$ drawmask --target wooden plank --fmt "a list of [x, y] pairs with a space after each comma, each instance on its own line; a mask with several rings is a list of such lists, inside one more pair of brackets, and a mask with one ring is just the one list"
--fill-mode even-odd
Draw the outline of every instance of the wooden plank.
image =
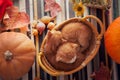
[[19, 8], [21, 12], [26, 12], [26, 7], [25, 0], [19, 0]]

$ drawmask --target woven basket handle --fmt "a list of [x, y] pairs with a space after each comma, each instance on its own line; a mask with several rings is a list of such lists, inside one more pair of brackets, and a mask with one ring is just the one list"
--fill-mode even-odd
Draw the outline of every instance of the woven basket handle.
[[99, 23], [101, 30], [101, 31], [98, 36], [97, 39], [100, 40], [101, 40], [103, 35], [104, 35], [105, 29], [103, 24], [100, 19], [95, 16], [91, 15], [87, 15], [89, 16], [86, 16], [81, 19], [86, 20], [89, 18], [91, 18], [95, 20]]

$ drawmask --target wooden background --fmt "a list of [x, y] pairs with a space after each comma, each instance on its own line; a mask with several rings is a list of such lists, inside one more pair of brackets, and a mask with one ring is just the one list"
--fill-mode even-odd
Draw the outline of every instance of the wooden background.
[[[99, 66], [100, 62], [105, 62], [103, 63], [111, 69], [112, 69], [112, 73], [111, 80], [120, 80], [120, 75], [119, 77], [120, 71], [120, 65], [115, 63], [115, 62], [111, 60], [111, 59], [106, 53], [106, 51], [104, 45], [104, 39], [102, 39], [101, 42], [102, 43], [98, 52], [94, 59], [83, 69], [82, 70], [75, 73], [67, 76], [63, 76], [55, 77], [51, 76], [45, 72], [39, 67], [39, 69], [38, 73], [36, 69], [37, 65], [35, 60], [35, 62], [28, 73], [19, 79], [20, 80], [34, 80], [34, 79], [38, 74], [41, 79], [42, 80], [94, 80], [90, 78], [90, 74], [95, 71], [99, 69]], [[30, 17], [30, 21], [32, 22], [33, 20], [37, 18], [38, 19], [42, 17], [42, 16], [49, 15], [49, 12], [44, 12], [44, 0], [17, 0], [13, 0], [14, 4], [14, 5], [19, 7], [20, 11], [24, 11], [28, 13]], [[120, 0], [113, 0], [111, 4], [111, 8], [108, 10], [104, 10], [92, 8], [86, 7], [85, 11], [84, 16], [89, 15], [94, 15], [101, 19], [103, 22], [106, 29], [107, 29], [108, 26], [112, 21], [113, 20], [120, 15]], [[57, 17], [57, 24], [61, 23], [61, 22], [70, 18], [75, 17], [75, 13], [73, 12], [72, 7], [73, 4], [68, 1], [70, 0], [56, 0], [56, 2], [58, 2], [62, 8], [62, 12], [59, 13]], [[45, 31], [42, 36], [41, 34], [39, 37], [39, 44], [38, 46], [40, 47], [42, 41], [46, 33]], [[91, 21], [98, 29], [99, 32], [100, 30], [99, 25], [94, 21], [91, 20]], [[35, 37], [31, 36], [31, 38], [35, 43]], [[37, 8], [37, 12], [35, 12], [35, 9], [34, 4]], [[37, 1], [37, 5], [36, 5], [36, 1]]]

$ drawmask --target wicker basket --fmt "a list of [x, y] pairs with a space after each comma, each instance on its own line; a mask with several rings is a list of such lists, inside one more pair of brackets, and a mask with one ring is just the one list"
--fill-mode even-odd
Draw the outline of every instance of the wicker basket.
[[[52, 29], [55, 30], [61, 30], [64, 25], [64, 24], [68, 24], [74, 22], [74, 21], [81, 22], [88, 25], [92, 30], [94, 35], [93, 35], [92, 39], [93, 37], [93, 41], [91, 42], [90, 49], [89, 49], [87, 57], [85, 59], [81, 64], [82, 65], [78, 65], [80, 66], [72, 70], [68, 71], [63, 71], [57, 70], [53, 67], [50, 65], [45, 56], [43, 52], [42, 51], [43, 48], [46, 40], [46, 36], [44, 39], [41, 46], [41, 52], [37, 55], [38, 57], [38, 62], [39, 64], [43, 69], [44, 70], [49, 74], [53, 76], [66, 75], [68, 75], [76, 72], [80, 70], [86, 66], [95, 56], [97, 53], [99, 49], [102, 37], [105, 31], [105, 29], [101, 21], [96, 17], [92, 15], [89, 15], [83, 18], [77, 18], [79, 17], [72, 18], [63, 22], [54, 28]], [[99, 32], [98, 34], [97, 28], [86, 19], [91, 18], [95, 20], [99, 23], [101, 30], [100, 34]]]

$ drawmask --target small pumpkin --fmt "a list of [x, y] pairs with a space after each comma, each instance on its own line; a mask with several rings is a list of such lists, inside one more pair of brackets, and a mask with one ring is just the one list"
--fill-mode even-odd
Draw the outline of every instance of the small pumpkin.
[[19, 78], [29, 71], [29, 70], [31, 67], [34, 61], [35, 55], [35, 50], [36, 52], [34, 44], [25, 34], [16, 32], [4, 32], [0, 34], [0, 77], [4, 80], [15, 80]]
[[120, 17], [117, 18], [108, 26], [107, 31], [106, 31], [104, 36], [105, 42], [105, 46], [109, 56], [116, 62], [120, 64]]

